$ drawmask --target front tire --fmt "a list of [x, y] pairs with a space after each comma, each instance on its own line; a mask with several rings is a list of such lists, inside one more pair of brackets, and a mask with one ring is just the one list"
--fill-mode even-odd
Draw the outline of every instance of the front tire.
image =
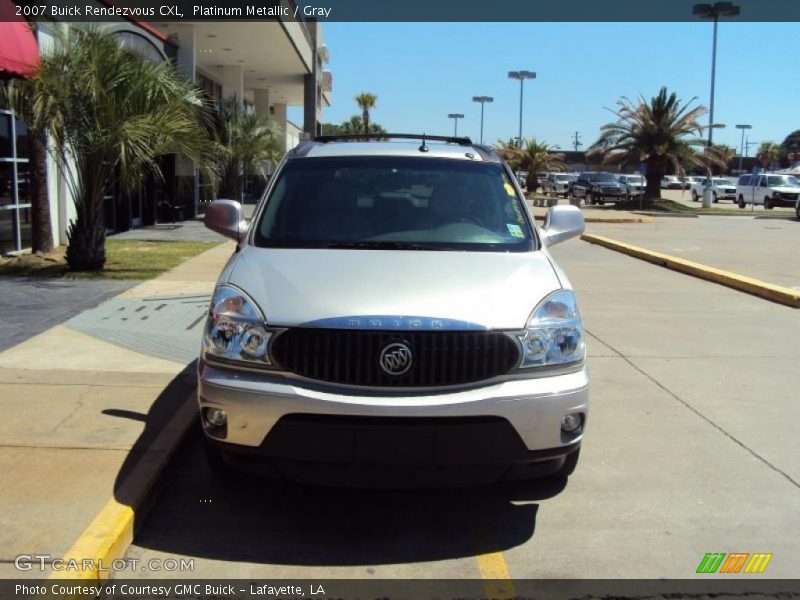
[[714, 203], [718, 203], [718, 198], [716, 192], [712, 192], [712, 202]]
[[738, 206], [740, 209], [744, 209], [746, 207], [746, 203], [743, 197], [743, 195], [740, 195], [738, 199]]
[[795, 209], [796, 211], [796, 217], [799, 221], [800, 219], [800, 202], [798, 202]]
[[691, 193], [692, 197], [692, 201], [694, 202], [698, 202], [699, 199], [698, 196], [697, 192], [694, 190], [693, 189]]
[[773, 204], [771, 198], [769, 197], [765, 197], [764, 200], [764, 209], [766, 210], [770, 210], [773, 208]]

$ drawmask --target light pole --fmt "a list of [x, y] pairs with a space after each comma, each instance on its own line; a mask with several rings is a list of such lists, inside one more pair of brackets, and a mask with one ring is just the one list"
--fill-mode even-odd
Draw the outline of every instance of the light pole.
[[740, 7], [730, 2], [717, 2], [714, 4], [695, 4], [693, 8], [693, 15], [700, 17], [700, 18], [713, 19], [713, 35], [712, 56], [711, 79], [710, 104], [709, 115], [708, 142], [708, 146], [712, 147], [713, 134], [714, 112], [715, 80], [717, 32], [719, 17], [728, 16], [737, 16], [740, 12]]
[[454, 137], [457, 137], [457, 127], [458, 119], [463, 119], [464, 115], [463, 114], [455, 113], [452, 113], [448, 114], [448, 118], [450, 118], [454, 119], [455, 128], [454, 133]]
[[483, 145], [483, 134], [484, 112], [484, 107], [485, 103], [493, 103], [493, 98], [488, 96], [473, 96], [472, 100], [481, 104], [481, 109], [480, 132], [480, 144]]
[[522, 132], [523, 110], [523, 84], [525, 79], [536, 79], [536, 72], [528, 71], [520, 70], [522, 71], [508, 71], [508, 78], [515, 79], [520, 81], [520, 99], [519, 122], [519, 137], [518, 135], [519, 142], [518, 147], [522, 147]]
[[[707, 177], [703, 195], [702, 206], [704, 208], [710, 208], [713, 202], [712, 179], [712, 173], [710, 165], [706, 165], [707, 173]], [[707, 126], [709, 130], [726, 128], [726, 125], [722, 123], [712, 123]], [[711, 150], [712, 147], [709, 141], [709, 144], [704, 151], [708, 152]], [[711, 138], [711, 134], [709, 132], [709, 139]]]
[[742, 173], [742, 162], [745, 149], [744, 140], [745, 130], [752, 128], [752, 125], [746, 124], [736, 124], [735, 127], [742, 130], [741, 137], [740, 153], [738, 167], [739, 175], [743, 174]]

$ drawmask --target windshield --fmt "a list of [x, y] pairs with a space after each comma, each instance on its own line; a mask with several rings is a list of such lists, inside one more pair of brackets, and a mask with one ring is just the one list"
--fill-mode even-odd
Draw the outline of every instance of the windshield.
[[642, 183], [643, 181], [642, 177], [636, 176], [626, 176], [625, 178], [628, 183], [635, 184], [637, 185]]
[[598, 173], [592, 177], [592, 181], [597, 182], [609, 182], [616, 183], [616, 179], [614, 175], [610, 173]]
[[777, 186], [783, 186], [800, 187], [800, 182], [795, 177], [791, 176], [768, 176], [767, 185], [772, 187]]
[[555, 178], [556, 180], [562, 182], [571, 180], [569, 175], [557, 175]]
[[714, 178], [713, 181], [714, 185], [725, 185], [732, 186], [734, 185], [730, 180], [722, 178]]
[[502, 164], [448, 159], [405, 157], [333, 157], [297, 159], [286, 164], [268, 199], [255, 231], [255, 245], [265, 247], [496, 251], [526, 251], [532, 249], [534, 236], [523, 206]]

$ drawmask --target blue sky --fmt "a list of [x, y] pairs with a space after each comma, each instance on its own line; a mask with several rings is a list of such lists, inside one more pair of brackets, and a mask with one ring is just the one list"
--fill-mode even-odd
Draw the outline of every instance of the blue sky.
[[[391, 132], [453, 133], [453, 121], [446, 117], [449, 112], [463, 113], [467, 117], [459, 123], [459, 134], [479, 138], [480, 105], [471, 101], [473, 95], [494, 96], [494, 103], [486, 105], [484, 141], [491, 142], [518, 134], [519, 82], [507, 79], [507, 71], [523, 69], [537, 72], [537, 79], [525, 82], [523, 133], [571, 149], [571, 137], [579, 130], [585, 147], [596, 139], [601, 125], [614, 117], [603, 107], [613, 107], [620, 96], [654, 95], [662, 85], [687, 100], [694, 96], [705, 106], [709, 104], [712, 25], [708, 21], [673, 23], [325, 23], [323, 35], [330, 50], [334, 85], [332, 106], [323, 110], [323, 121], [339, 123], [359, 111], [352, 98], [360, 91], [371, 91], [379, 97], [372, 119]], [[795, 68], [794, 47], [800, 33], [800, 23], [750, 23], [720, 22], [717, 53], [715, 120], [728, 126], [714, 132], [714, 141], [739, 147], [741, 132], [733, 127], [737, 123], [751, 123], [750, 141], [781, 141], [790, 132], [800, 127], [800, 79]], [[289, 116], [300, 123], [301, 119], [298, 109]]]

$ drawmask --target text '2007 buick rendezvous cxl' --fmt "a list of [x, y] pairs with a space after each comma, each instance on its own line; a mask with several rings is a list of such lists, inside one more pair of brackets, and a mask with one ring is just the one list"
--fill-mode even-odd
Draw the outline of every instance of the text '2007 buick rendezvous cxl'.
[[229, 200], [214, 201], [205, 213], [206, 226], [237, 240], [237, 248], [218, 278], [206, 324], [199, 367], [199, 402], [208, 459], [214, 469], [267, 470], [295, 479], [334, 482], [438, 484], [451, 481], [476, 483], [571, 474], [576, 465], [587, 416], [589, 381], [581, 316], [568, 279], [549, 253], [547, 247], [582, 233], [585, 221], [575, 206], [553, 206], [541, 228], [536, 227], [514, 175], [496, 152], [463, 139], [388, 134], [380, 139], [327, 137], [301, 142], [279, 165], [249, 223], [243, 221], [240, 204]]

